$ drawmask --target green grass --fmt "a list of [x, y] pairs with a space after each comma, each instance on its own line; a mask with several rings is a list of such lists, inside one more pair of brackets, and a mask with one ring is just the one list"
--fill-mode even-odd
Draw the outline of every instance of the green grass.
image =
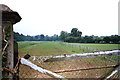
[[120, 44], [102, 44], [88, 43], [63, 43], [66, 45], [70, 45], [74, 46], [78, 47], [76, 46], [81, 47], [87, 47], [91, 49], [93, 49], [96, 50], [94, 49], [99, 50], [107, 50], [118, 49], [119, 48], [118, 45]]
[[56, 55], [65, 54], [78, 53], [78, 52], [81, 53], [85, 52], [77, 48], [74, 48], [67, 46], [62, 45], [58, 42], [18, 42], [19, 46], [19, 55], [23, 56], [24, 55], [29, 53], [31, 55], [41, 56]]
[[22, 42], [18, 42], [19, 54], [20, 56], [24, 56], [26, 54], [34, 55], [35, 56], [46, 56], [55, 55], [68, 54], [79, 53], [92, 52], [101, 50], [105, 50], [118, 49], [118, 44], [88, 44], [84, 43], [86, 44], [80, 43], [73, 43], [57, 42], [51, 42], [45, 41], [47, 42], [43, 41], [24, 41]]
[[[24, 56], [26, 54], [30, 54], [32, 56], [48, 56], [53, 55], [68, 54], [79, 53], [92, 52], [101, 50], [105, 50], [118, 49], [118, 44], [95, 44], [73, 43], [57, 42], [34, 41], [25, 41], [23, 42], [18, 42], [19, 54], [20, 56]], [[60, 61], [48, 62], [38, 63], [38, 60], [32, 61], [32, 57], [30, 57], [29, 60], [33, 62], [33, 63], [46, 69], [50, 70], [54, 72], [55, 71], [63, 70], [76, 69], [91, 67], [104, 66], [116, 65], [116, 62], [114, 62], [110, 61], [108, 56], [106, 59], [105, 57], [88, 58], [82, 58], [77, 60], [75, 59], [64, 61]], [[68, 78], [74, 77], [72, 78], [100, 78], [104, 77], [110, 72], [114, 69], [112, 68], [102, 69], [80, 71], [64, 73], [58, 73], [61, 75]], [[110, 59], [114, 60], [116, 61], [116, 57], [112, 56]], [[86, 74], [87, 72], [87, 76]]]

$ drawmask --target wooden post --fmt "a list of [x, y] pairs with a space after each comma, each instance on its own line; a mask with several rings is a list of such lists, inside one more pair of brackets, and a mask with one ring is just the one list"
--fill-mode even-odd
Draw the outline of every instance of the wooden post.
[[[15, 67], [18, 61], [18, 44], [15, 40], [14, 42], [14, 67]], [[17, 76], [16, 75], [17, 79], [18, 80], [19, 80], [19, 63], [18, 65]]]
[[[8, 31], [7, 30], [9, 26], [10, 32], [9, 33], [10, 35], [8, 39], [7, 54], [7, 65], [6, 65], [10, 70], [14, 70], [13, 69], [16, 64], [14, 62], [15, 57], [14, 56], [14, 47], [13, 32], [13, 24], [14, 24], [20, 21], [21, 19], [21, 18], [17, 12], [11, 10], [8, 6], [1, 4], [0, 5], [1, 6], [2, 6], [0, 9], [2, 12], [2, 20], [1, 18], [2, 23], [2, 27], [0, 31], [0, 32], [4, 32], [2, 31], [4, 28], [4, 31]], [[13, 74], [9, 72], [9, 74], [10, 80], [13, 79]], [[1, 35], [3, 36], [2, 33]]]
[[[17, 64], [18, 60], [18, 44], [15, 40], [14, 42], [14, 63]], [[14, 67], [16, 66], [15, 64]]]

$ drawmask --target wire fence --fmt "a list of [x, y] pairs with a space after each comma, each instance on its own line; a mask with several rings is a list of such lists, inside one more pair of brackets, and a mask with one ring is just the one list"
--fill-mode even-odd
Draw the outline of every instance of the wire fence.
[[37, 71], [30, 67], [22, 64], [21, 63], [20, 67], [19, 71], [20, 70], [19, 74], [19, 78], [23, 79], [22, 78], [24, 79], [25, 78], [34, 78], [32, 79], [37, 78], [52, 78], [52, 77], [46, 74], [40, 73], [42, 72]]
[[[67, 47], [75, 48], [82, 51], [83, 53], [88, 52], [97, 52], [95, 51], [99, 52], [97, 51], [102, 51], [102, 49], [100, 49], [96, 47], [97, 48], [93, 47], [89, 47], [84, 45], [74, 44], [76, 43], [72, 44], [74, 43], [67, 43], [59, 42], [59, 44], [60, 44]], [[73, 51], [74, 53], [74, 50]]]
[[[74, 58], [68, 57], [67, 59], [67, 55], [62, 55], [58, 56], [32, 56], [27, 60], [29, 61], [33, 64], [30, 65], [35, 64], [32, 66], [36, 65], [38, 67], [43, 68], [39, 71], [36, 67], [35, 69], [28, 65], [29, 62], [20, 65], [20, 69], [19, 76], [21, 78], [60, 78], [53, 75], [61, 76], [66, 79], [73, 79], [71, 78], [80, 79], [106, 79], [104, 80], [111, 79], [120, 79], [119, 75], [120, 67], [119, 63], [120, 64], [118, 60], [119, 60], [119, 55], [113, 55], [98, 57], [99, 56], [95, 57], [80, 58], [76, 58], [75, 60], [76, 55]], [[44, 70], [48, 70], [48, 72], [44, 72]], [[42, 71], [43, 69], [43, 73]], [[65, 57], [62, 57], [63, 56]]]

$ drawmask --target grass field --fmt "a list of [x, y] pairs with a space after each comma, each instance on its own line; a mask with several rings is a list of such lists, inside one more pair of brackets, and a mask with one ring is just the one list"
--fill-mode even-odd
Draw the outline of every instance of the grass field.
[[[24, 42], [18, 42], [19, 54], [20, 56], [24, 56], [26, 54], [30, 54], [32, 56], [46, 56], [66, 54], [80, 53], [91, 52], [102, 50], [107, 50], [118, 49], [118, 44], [93, 44], [73, 43], [57, 42], [49, 42], [35, 41], [26, 41]], [[118, 62], [113, 62], [108, 60], [107, 58], [103, 57], [89, 58], [73, 59], [74, 60], [61, 61], [45, 62], [39, 63], [37, 60], [33, 61], [33, 57], [30, 57], [29, 60], [33, 63], [44, 68], [54, 72], [57, 71], [73, 69], [77, 69], [84, 68], [92, 67], [105, 66], [116, 65], [117, 63]], [[103, 78], [107, 76], [113, 69], [114, 68], [105, 68], [101, 69], [89, 70], [77, 71], [61, 73], [57, 73], [67, 78]], [[21, 77], [24, 77], [21, 71]], [[113, 56], [112, 58], [115, 59], [117, 58]], [[20, 67], [20, 71], [21, 70], [24, 68]], [[29, 69], [30, 73], [32, 73], [31, 70], [30, 71]], [[25, 72], [26, 71], [27, 69], [23, 71]], [[33, 73], [32, 75], [34, 75]]]
[[79, 53], [92, 52], [101, 50], [105, 50], [118, 49], [118, 44], [88, 44], [84, 43], [86, 44], [80, 43], [73, 43], [57, 42], [49, 42], [45, 41], [47, 42], [43, 41], [45, 42], [39, 41], [41, 42], [37, 41], [39, 42], [35, 41], [37, 42], [31, 41], [26, 41], [22, 42], [18, 42], [19, 54], [20, 56], [24, 56], [24, 55], [29, 53], [30, 55], [39, 56], [44, 56], [55, 55], [66, 54]]
[[105, 50], [119, 49], [118, 48], [119, 44], [98, 44], [92, 43], [94, 44], [86, 43], [79, 43], [81, 44], [77, 43], [72, 43], [70, 44], [76, 45], [80, 45], [86, 47], [88, 47], [92, 49]]

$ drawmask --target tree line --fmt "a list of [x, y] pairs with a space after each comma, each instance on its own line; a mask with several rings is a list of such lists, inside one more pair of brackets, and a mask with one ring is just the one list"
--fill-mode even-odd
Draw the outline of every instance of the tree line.
[[76, 28], [72, 28], [71, 32], [69, 33], [66, 31], [61, 31], [60, 36], [59, 36], [56, 34], [55, 34], [52, 36], [50, 36], [42, 34], [34, 36], [26, 35], [28, 36], [26, 36], [22, 34], [17, 33], [19, 32], [14, 32], [14, 39], [17, 41], [62, 41], [72, 43], [107, 43], [116, 44], [120, 44], [120, 36], [116, 35], [106, 36], [99, 36], [101, 37], [92, 35], [90, 36], [86, 36], [88, 35], [82, 36], [82, 32], [80, 31]]
[[33, 36], [28, 35], [26, 36], [22, 34], [17, 33], [19, 32], [14, 32], [14, 40], [19, 41], [58, 41], [59, 40], [59, 36], [55, 34], [52, 36], [45, 35], [47, 36], [44, 35], [44, 34]]
[[73, 28], [70, 33], [69, 33], [65, 31], [61, 31], [60, 36], [59, 35], [60, 40], [65, 41], [63, 42], [77, 43], [105, 43], [118, 44], [120, 43], [120, 36], [116, 35], [106, 36], [100, 36], [100, 37], [92, 35], [93, 36], [89, 36], [85, 35], [87, 36], [82, 36], [82, 32], [77, 29], [78, 28]]

